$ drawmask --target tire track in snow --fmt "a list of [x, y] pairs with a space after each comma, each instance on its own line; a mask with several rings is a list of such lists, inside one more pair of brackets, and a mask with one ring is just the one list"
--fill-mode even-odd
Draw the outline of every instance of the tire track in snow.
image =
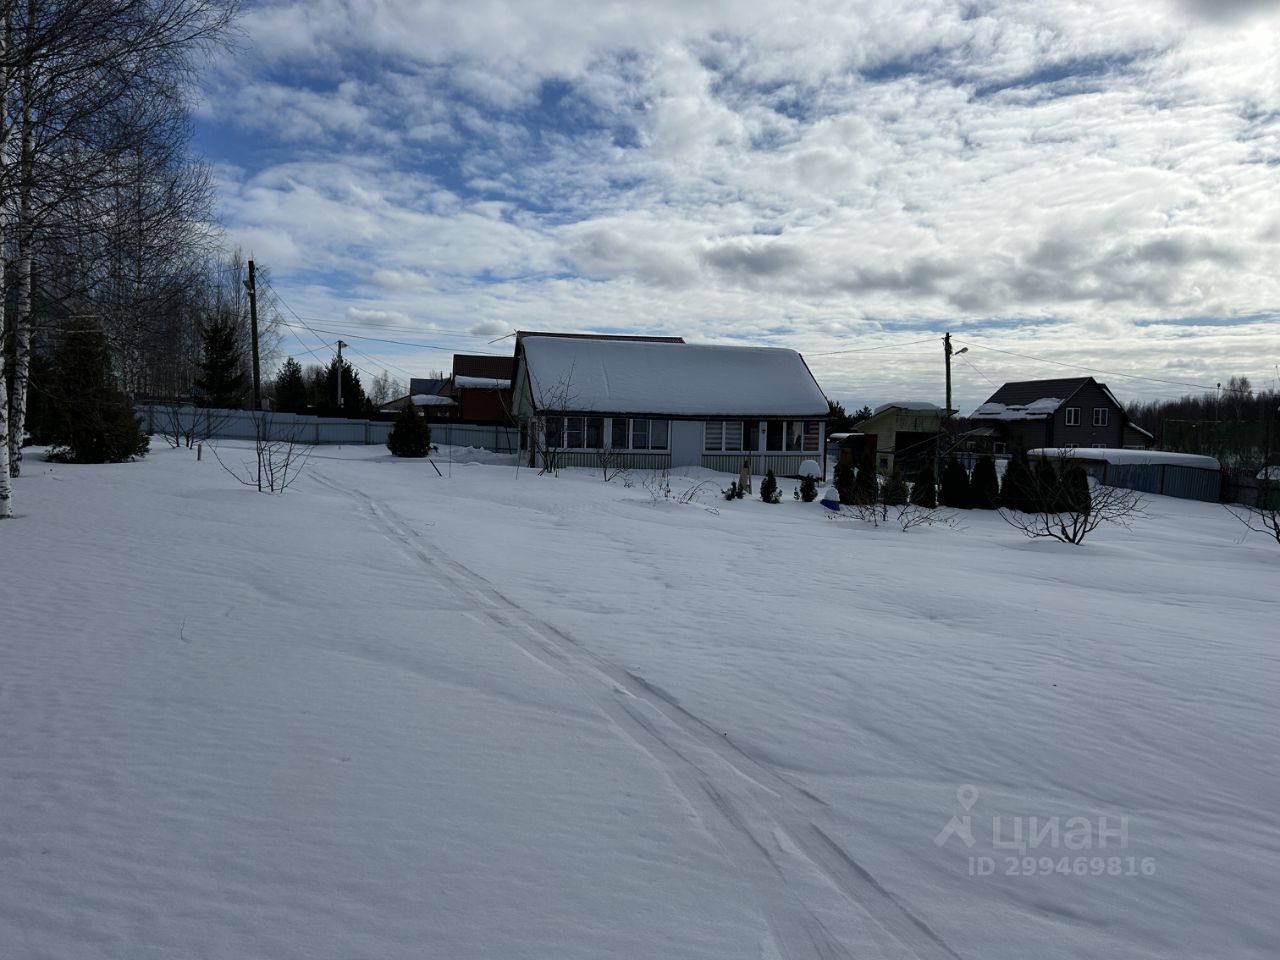
[[960, 960], [959, 955], [907, 904], [890, 892], [836, 840], [827, 803], [756, 759], [656, 685], [583, 647], [575, 638], [505, 595], [495, 584], [422, 537], [387, 504], [354, 487], [344, 487], [313, 467], [310, 476], [335, 493], [355, 497], [374, 527], [464, 595], [474, 598], [477, 614], [487, 617], [526, 653], [574, 681], [629, 740], [660, 764], [704, 827], [739, 868], [752, 873], [777, 955], [792, 960], [809, 957], [837, 960], [854, 956], [800, 895], [799, 887], [847, 916], [850, 908], [867, 922], [856, 925], [876, 940], [883, 957]]

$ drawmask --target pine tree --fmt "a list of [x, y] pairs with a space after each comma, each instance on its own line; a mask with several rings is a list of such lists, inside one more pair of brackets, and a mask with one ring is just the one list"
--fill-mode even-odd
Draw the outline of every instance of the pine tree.
[[325, 370], [324, 397], [319, 406], [330, 416], [357, 417], [366, 412], [368, 402], [361, 384], [358, 372], [344, 359], [341, 371], [343, 405], [339, 410], [337, 401], [338, 365], [336, 355]]
[[247, 389], [238, 335], [234, 323], [218, 318], [203, 331], [202, 355], [195, 383], [198, 406], [222, 409], [239, 409], [244, 405]]
[[935, 509], [938, 504], [935, 474], [931, 463], [926, 461], [917, 474], [915, 481], [912, 485], [909, 499], [912, 504], [928, 509]]
[[943, 470], [940, 487], [939, 502], [945, 507], [967, 509], [971, 506], [969, 496], [969, 475], [954, 453], [948, 457]]
[[1000, 490], [999, 480], [994, 460], [991, 456], [983, 454], [977, 461], [970, 477], [970, 503], [974, 508], [992, 510], [997, 508]]
[[1058, 476], [1053, 464], [1048, 459], [1041, 459], [1036, 466], [1034, 478], [1033, 512], [1048, 513], [1056, 513], [1062, 510], [1062, 499]]
[[1015, 449], [1006, 467], [1001, 486], [999, 504], [1006, 509], [1028, 513], [1036, 511], [1034, 489], [1035, 484], [1025, 452]]
[[1088, 476], [1084, 468], [1078, 465], [1071, 465], [1062, 475], [1061, 487], [1063, 491], [1063, 498], [1062, 509], [1067, 512], [1078, 513], [1087, 513], [1091, 511], [1092, 501]]
[[899, 506], [908, 503], [909, 491], [900, 467], [895, 465], [889, 477], [883, 487], [881, 497], [884, 504], [892, 506]]
[[781, 497], [777, 481], [772, 469], [769, 469], [764, 480], [762, 481], [760, 491], [762, 500], [767, 503], [775, 504], [780, 503]]
[[400, 411], [397, 415], [387, 441], [388, 450], [396, 457], [417, 458], [426, 457], [430, 451], [431, 435], [430, 425], [424, 416], [417, 412], [411, 400], [406, 399]]
[[842, 460], [835, 466], [833, 486], [836, 490], [840, 505], [852, 505], [854, 501], [854, 469], [851, 463]]
[[814, 477], [807, 475], [801, 478], [799, 489], [800, 497], [802, 501], [808, 503], [814, 501], [818, 494], [817, 483]]
[[138, 420], [127, 396], [117, 385], [111, 354], [101, 330], [92, 322], [81, 320], [66, 329], [55, 352], [47, 396], [49, 404], [46, 436], [52, 447], [51, 458], [81, 463], [108, 463], [128, 461], [146, 455], [150, 441], [141, 431]]
[[307, 389], [301, 365], [293, 357], [288, 357], [283, 363], [275, 381], [275, 402], [277, 410], [290, 413], [305, 413], [307, 406]]
[[879, 498], [879, 482], [874, 465], [872, 455], [868, 452], [863, 457], [858, 467], [853, 484], [853, 503], [861, 505], [875, 504]]

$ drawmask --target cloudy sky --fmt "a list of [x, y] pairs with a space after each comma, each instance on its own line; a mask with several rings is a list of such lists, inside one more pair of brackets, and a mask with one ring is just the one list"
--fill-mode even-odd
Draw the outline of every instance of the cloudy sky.
[[967, 411], [1003, 380], [1071, 375], [1064, 362], [1098, 369], [1122, 398], [1174, 395], [1239, 374], [1273, 385], [1280, 361], [1280, 4], [1258, 0], [918, 0], [715, 2], [296, 0], [249, 5], [238, 50], [207, 75], [196, 141], [215, 166], [227, 236], [270, 270], [288, 321], [301, 317], [318, 332], [293, 328], [283, 348], [307, 362], [344, 334], [362, 368], [420, 375], [449, 365], [449, 353], [509, 350], [486, 343], [517, 328], [674, 333], [695, 341], [783, 345], [802, 351], [828, 395], [858, 404], [910, 398], [943, 400], [941, 332], [971, 349], [955, 362], [956, 400]]

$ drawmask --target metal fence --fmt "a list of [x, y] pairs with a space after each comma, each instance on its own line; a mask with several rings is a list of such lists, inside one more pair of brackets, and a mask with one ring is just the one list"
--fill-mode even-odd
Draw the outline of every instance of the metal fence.
[[[350, 444], [355, 445], [384, 445], [393, 426], [393, 422], [320, 417], [277, 412], [257, 414], [253, 411], [198, 408], [187, 405], [146, 404], [137, 408], [144, 430], [149, 434], [191, 435], [198, 439], [255, 439], [261, 426], [268, 440], [291, 440], [298, 443], [322, 445]], [[495, 425], [432, 422], [432, 442], [436, 444], [481, 448], [500, 453], [514, 452], [518, 439], [516, 428]]]

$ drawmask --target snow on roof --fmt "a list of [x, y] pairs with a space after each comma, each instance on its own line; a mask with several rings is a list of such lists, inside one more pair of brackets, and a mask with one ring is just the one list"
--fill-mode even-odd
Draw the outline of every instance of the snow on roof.
[[502, 390], [511, 389], [511, 379], [505, 379], [455, 375], [452, 380], [455, 387], [461, 389], [479, 389]]
[[1093, 448], [1076, 447], [1072, 448], [1039, 448], [1028, 451], [1028, 457], [1033, 458], [1098, 460], [1114, 464], [1163, 465], [1190, 467], [1218, 471], [1220, 467], [1219, 460], [1209, 456], [1161, 451], [1112, 448]]
[[1010, 421], [1041, 419], [1051, 415], [1064, 402], [1061, 398], [1045, 397], [1024, 405], [1020, 404], [1007, 404], [990, 401], [983, 404], [974, 411], [970, 418]]
[[452, 398], [438, 395], [416, 394], [411, 398], [414, 405], [419, 406], [452, 406], [457, 404]]
[[777, 348], [527, 336], [522, 343], [535, 405], [540, 409], [613, 413], [645, 413], [681, 416], [770, 416], [825, 417], [829, 410], [827, 401], [798, 352]]
[[882, 404], [876, 407], [873, 411], [873, 415], [877, 415], [882, 412], [894, 408], [906, 410], [931, 411], [940, 411], [941, 409], [938, 405], [927, 401], [896, 401]]

